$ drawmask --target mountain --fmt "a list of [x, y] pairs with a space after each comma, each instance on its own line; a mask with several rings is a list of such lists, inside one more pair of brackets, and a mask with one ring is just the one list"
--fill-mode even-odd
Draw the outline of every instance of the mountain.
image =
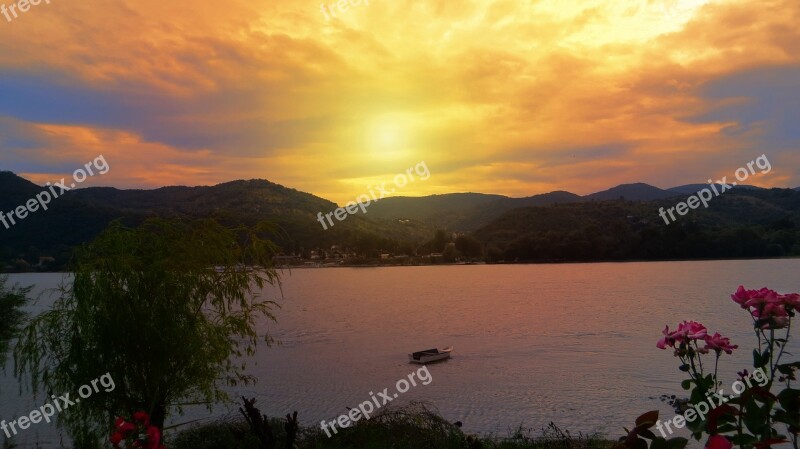
[[[38, 263], [43, 255], [57, 258], [49, 268], [63, 268], [76, 246], [91, 240], [115, 219], [133, 227], [149, 217], [213, 218], [226, 225], [253, 225], [263, 220], [275, 223], [277, 229], [271, 237], [286, 254], [308, 255], [311, 250], [328, 250], [334, 245], [362, 255], [375, 255], [379, 251], [401, 254], [423, 253], [430, 250], [435, 230], [473, 234], [491, 254], [513, 259], [539, 254], [535, 248], [554, 245], [569, 249], [569, 260], [590, 260], [621, 257], [672, 257], [671, 250], [650, 240], [659, 238], [681, 247], [671, 239], [693, 226], [717, 229], [718, 235], [704, 235], [705, 241], [714, 242], [731, 229], [747, 228], [751, 232], [775, 240], [763, 241], [773, 254], [787, 254], [800, 249], [795, 223], [800, 223], [800, 192], [796, 189], [736, 189], [714, 199], [710, 208], [693, 211], [668, 228], [657, 214], [658, 209], [673, 207], [677, 200], [701, 185], [680, 186], [665, 191], [643, 183], [622, 185], [583, 197], [569, 192], [560, 191], [520, 198], [478, 193], [455, 193], [414, 198], [390, 197], [371, 203], [366, 213], [354, 214], [323, 228], [317, 216], [332, 213], [338, 205], [325, 199], [264, 180], [239, 180], [212, 186], [189, 187], [179, 186], [147, 190], [126, 190], [104, 187], [78, 189], [65, 192], [49, 204], [47, 211], [38, 210], [6, 229], [0, 223], [0, 269], [9, 262], [21, 269]], [[7, 213], [26, 203], [44, 189], [10, 172], [0, 172], [0, 210]], [[640, 254], [618, 239], [617, 235], [629, 235], [644, 248], [655, 245], [648, 254]], [[734, 247], [756, 240], [746, 236], [737, 236], [726, 241]], [[558, 251], [548, 253], [559, 261]], [[707, 242], [699, 241], [695, 243], [702, 249]], [[718, 248], [711, 254], [726, 253]]]
[[381, 199], [369, 206], [367, 216], [373, 219], [391, 220], [396, 219], [410, 219], [430, 223], [436, 226], [448, 227], [449, 225], [462, 219], [477, 208], [481, 208], [500, 200], [508, 198], [501, 195], [496, 195], [476, 193], [454, 193], [421, 197], [390, 197]]
[[617, 200], [623, 198], [628, 201], [647, 201], [677, 196], [676, 193], [665, 190], [643, 183], [635, 183], [633, 184], [625, 184], [617, 186], [607, 190], [591, 194], [584, 197], [585, 199], [597, 201], [612, 200]]
[[488, 261], [540, 261], [658, 260], [710, 258], [742, 258], [800, 256], [800, 192], [793, 189], [736, 189], [714, 198], [707, 209], [701, 207], [667, 225], [659, 215], [659, 209], [675, 206], [675, 198], [636, 202], [622, 201], [593, 201], [546, 207], [519, 208], [504, 213], [472, 234], [484, 247]]
[[221, 211], [230, 209], [248, 211], [251, 218], [261, 218], [265, 216], [298, 214], [305, 215], [330, 211], [337, 207], [333, 202], [264, 180], [239, 180], [211, 186], [189, 187], [165, 187], [153, 190], [122, 190], [114, 188], [86, 188], [71, 192], [75, 198], [100, 207], [114, 207], [122, 210], [162, 214], [166, 213], [199, 217], [210, 216]]
[[[710, 188], [708, 184], [688, 184], [667, 189], [667, 191], [673, 192], [685, 195], [693, 195], [701, 190], [706, 188]], [[763, 188], [755, 186], [749, 185], [738, 185], [727, 190], [741, 189], [746, 190], [764, 190]]]
[[3, 210], [7, 211], [25, 201], [40, 192], [42, 188], [31, 182], [8, 171], [0, 171], [0, 198], [0, 205]]
[[385, 220], [415, 220], [437, 228], [442, 228], [457, 231], [472, 231], [489, 222], [504, 212], [518, 207], [542, 206], [572, 202], [582, 201], [582, 197], [569, 192], [557, 191], [523, 198], [511, 198], [506, 196], [475, 193], [460, 193], [436, 195], [415, 198], [409, 197], [391, 197], [382, 199], [370, 206], [367, 215], [370, 219]]
[[[334, 220], [334, 226], [323, 229], [316, 216], [334, 211], [337, 207], [334, 202], [263, 180], [242, 180], [212, 186], [192, 187], [168, 187], [152, 190], [125, 190], [103, 187], [79, 189], [66, 192], [51, 202], [47, 211], [38, 210], [6, 229], [0, 223], [0, 269], [10, 260], [22, 257], [34, 264], [40, 256], [54, 256], [57, 260], [56, 265], [62, 265], [70, 258], [71, 248], [91, 240], [113, 220], [120, 219], [125, 225], [134, 226], [149, 217], [215, 218], [222, 223], [230, 225], [253, 225], [265, 219], [278, 225], [273, 238], [287, 253], [299, 253], [320, 247], [327, 248], [334, 244], [343, 245], [367, 251], [382, 248], [398, 248], [401, 242], [421, 243], [433, 234], [434, 229], [418, 223], [413, 226], [396, 222], [379, 223], [358, 215], [349, 215], [341, 222]], [[0, 178], [0, 211], [10, 211], [24, 204], [43, 189], [13, 174], [1, 173]]]
[[451, 224], [448, 229], [463, 231], [473, 231], [487, 224], [503, 213], [510, 210], [523, 207], [546, 206], [583, 201], [583, 198], [578, 195], [569, 192], [561, 191], [552, 192], [521, 198], [514, 198], [504, 197], [486, 205], [475, 209], [461, 219]]

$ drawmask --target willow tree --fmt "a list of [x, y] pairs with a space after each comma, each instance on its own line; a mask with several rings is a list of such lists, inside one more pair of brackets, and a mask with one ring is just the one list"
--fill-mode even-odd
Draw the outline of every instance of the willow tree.
[[59, 296], [52, 309], [34, 318], [24, 330], [15, 352], [18, 378], [29, 375], [33, 392], [45, 390], [50, 394], [74, 392], [81, 386], [108, 372], [116, 387], [110, 392], [102, 390], [59, 415], [59, 424], [65, 426], [79, 448], [94, 447], [100, 437], [105, 436], [114, 417], [140, 410], [149, 412], [155, 425], [162, 429], [167, 415], [181, 409], [181, 404], [194, 403], [211, 404], [229, 399], [221, 388], [223, 384], [247, 383], [256, 380], [246, 374], [245, 355], [253, 355], [259, 341], [271, 342], [269, 335], [256, 327], [259, 321], [275, 321], [273, 311], [277, 303], [269, 299], [260, 299], [259, 294], [267, 285], [280, 286], [280, 277], [271, 264], [276, 248], [271, 242], [260, 237], [262, 229], [229, 229], [211, 220], [186, 222], [176, 220], [150, 219], [134, 230], [115, 222], [91, 243], [78, 249], [72, 269], [74, 276], [72, 282], [61, 287]]
[[8, 276], [0, 276], [0, 367], [4, 366], [9, 343], [15, 336], [26, 315], [20, 309], [27, 301], [31, 287], [22, 288], [15, 286], [8, 286]]

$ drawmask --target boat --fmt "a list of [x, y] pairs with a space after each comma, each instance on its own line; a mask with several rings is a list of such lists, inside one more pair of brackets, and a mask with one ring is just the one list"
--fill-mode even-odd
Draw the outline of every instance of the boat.
[[447, 347], [441, 350], [434, 348], [415, 352], [408, 354], [410, 363], [425, 364], [443, 360], [450, 358], [453, 347]]

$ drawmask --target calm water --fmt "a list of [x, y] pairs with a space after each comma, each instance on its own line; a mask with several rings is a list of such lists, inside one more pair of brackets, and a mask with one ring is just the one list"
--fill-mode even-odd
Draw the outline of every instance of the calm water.
[[[272, 348], [261, 347], [248, 370], [261, 381], [254, 386], [231, 390], [233, 394], [257, 397], [263, 412], [279, 417], [296, 409], [305, 425], [330, 420], [387, 387], [392, 393], [396, 382], [417, 368], [407, 363], [407, 352], [432, 347], [455, 346], [453, 359], [429, 367], [433, 380], [429, 385], [415, 387], [395, 401], [424, 400], [435, 406], [446, 419], [463, 421], [466, 432], [505, 434], [520, 425], [540, 429], [551, 421], [574, 432], [602, 432], [615, 437], [642, 412], [658, 408], [664, 416], [674, 416], [669, 407], [654, 398], [662, 394], [681, 394], [676, 358], [654, 347], [665, 324], [693, 318], [728, 336], [746, 350], [721, 362], [728, 374], [748, 366], [753, 340], [749, 318], [728, 297], [740, 283], [750, 288], [766, 286], [782, 291], [800, 291], [796, 276], [800, 260], [647, 263], [302, 269], [284, 273], [283, 308], [277, 311], [279, 322], [268, 329], [283, 344]], [[2, 380], [1, 418], [8, 420], [29, 412], [35, 404], [29, 394], [17, 395], [18, 383], [8, 376]], [[28, 447], [36, 439], [45, 447], [57, 447], [59, 432], [40, 424], [22, 434], [18, 441]], [[37, 285], [37, 290], [57, 286], [62, 274], [12, 275], [12, 281]], [[234, 416], [236, 408], [215, 407], [214, 416]], [[179, 422], [209, 415], [205, 411], [190, 410]]]

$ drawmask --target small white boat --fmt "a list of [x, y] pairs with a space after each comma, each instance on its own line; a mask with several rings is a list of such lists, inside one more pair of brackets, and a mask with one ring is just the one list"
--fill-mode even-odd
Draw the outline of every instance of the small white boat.
[[447, 347], [441, 350], [435, 348], [416, 352], [408, 354], [410, 363], [425, 364], [447, 359], [449, 359], [453, 350], [453, 347]]

